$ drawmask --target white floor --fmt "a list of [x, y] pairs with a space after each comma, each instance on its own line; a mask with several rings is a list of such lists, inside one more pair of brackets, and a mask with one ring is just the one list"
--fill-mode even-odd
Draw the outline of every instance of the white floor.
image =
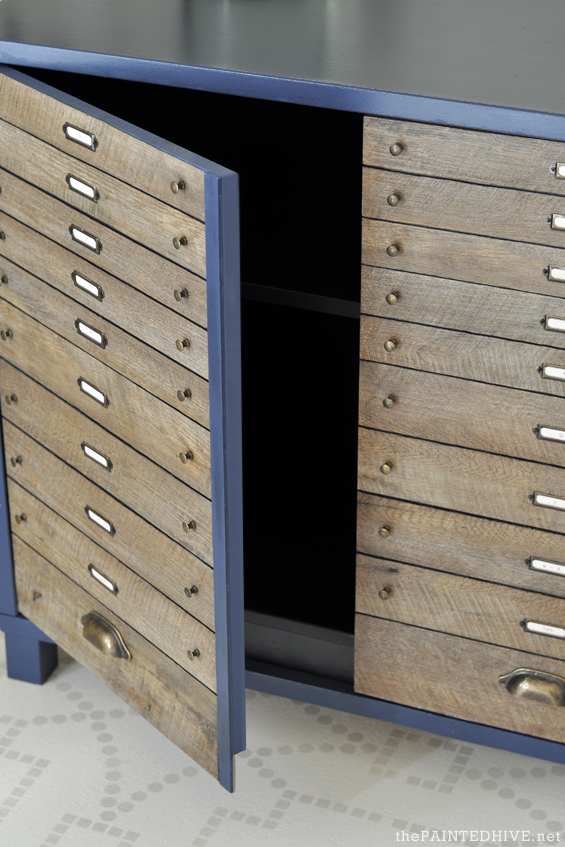
[[423, 841], [422, 830], [429, 832], [426, 843], [457, 837], [458, 844], [493, 844], [493, 834], [512, 844], [565, 840], [565, 767], [483, 747], [450, 741], [390, 724], [248, 691], [248, 749], [237, 757], [237, 793], [229, 795], [86, 670], [62, 653], [59, 669], [43, 687], [7, 680], [3, 646], [0, 642], [0, 847], [253, 847], [263, 845], [298, 847], [377, 847], [399, 843], [403, 837]]

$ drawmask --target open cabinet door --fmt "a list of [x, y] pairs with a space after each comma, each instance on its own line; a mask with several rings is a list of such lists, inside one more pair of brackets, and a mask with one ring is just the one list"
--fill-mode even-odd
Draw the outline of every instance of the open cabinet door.
[[5, 67], [0, 76], [0, 380], [7, 501], [1, 504], [0, 625], [6, 631], [9, 675], [25, 679], [25, 644], [53, 641], [86, 666], [227, 788], [233, 790], [233, 755], [245, 747], [242, 526], [238, 175]]

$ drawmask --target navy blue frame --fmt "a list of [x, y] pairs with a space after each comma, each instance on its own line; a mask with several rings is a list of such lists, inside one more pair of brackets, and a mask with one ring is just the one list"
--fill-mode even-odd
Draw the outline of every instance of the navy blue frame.
[[[204, 171], [206, 242], [209, 382], [212, 487], [215, 622], [217, 678], [218, 768], [220, 784], [229, 791], [234, 791], [234, 754], [245, 748], [245, 679], [244, 654], [243, 550], [241, 394], [239, 224], [239, 191], [237, 174], [25, 75], [16, 70], [0, 66], [3, 73], [119, 129]], [[9, 677], [42, 683], [53, 669], [54, 642], [17, 612], [4, 458], [0, 450], [0, 626], [6, 634]]]

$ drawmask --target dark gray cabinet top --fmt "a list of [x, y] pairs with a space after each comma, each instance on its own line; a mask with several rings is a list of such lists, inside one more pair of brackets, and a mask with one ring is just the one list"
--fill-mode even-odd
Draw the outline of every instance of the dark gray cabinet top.
[[344, 109], [559, 138], [565, 137], [565, 100], [561, 87], [565, 74], [565, 7], [562, 0], [319, 0], [0, 0], [0, 61], [8, 64], [31, 65], [157, 82]]

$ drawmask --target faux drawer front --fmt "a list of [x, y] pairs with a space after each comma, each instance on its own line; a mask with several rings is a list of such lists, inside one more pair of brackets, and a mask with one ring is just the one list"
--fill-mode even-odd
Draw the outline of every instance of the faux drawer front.
[[543, 395], [383, 364], [360, 361], [359, 425], [372, 428], [550, 464], [561, 465], [565, 464], [565, 411], [562, 398]]
[[12, 520], [12, 533], [32, 548], [122, 619], [127, 621], [142, 635], [170, 658], [214, 691], [216, 686], [215, 646], [213, 632], [170, 600], [116, 559], [108, 554], [68, 523], [28, 494], [24, 510], [15, 514]]
[[176, 602], [180, 602], [179, 595], [184, 591], [187, 581], [197, 585], [202, 581], [205, 565], [189, 552], [106, 492], [91, 482], [5, 420], [4, 433], [6, 465], [10, 477], [102, 547]]
[[[546, 294], [563, 294], [563, 282], [548, 281], [546, 268], [553, 267], [565, 273], [565, 250], [559, 248], [426, 228], [368, 219], [363, 219], [362, 260], [364, 264], [421, 274], [480, 283], [487, 281], [490, 285], [512, 288]], [[386, 251], [392, 247], [398, 251], [391, 255]]]
[[356, 615], [355, 688], [357, 692], [455, 717], [561, 742], [565, 741], [563, 722], [563, 708], [513, 695], [498, 681], [500, 677], [519, 669], [528, 669], [565, 679], [565, 661], [539, 657], [530, 654], [362, 615]]
[[530, 499], [537, 492], [560, 499], [565, 508], [565, 469], [400, 436], [359, 428], [359, 489], [367, 492], [520, 524], [565, 533], [565, 509], [545, 508], [533, 505]]
[[357, 523], [357, 542], [358, 550], [371, 556], [416, 564], [473, 578], [557, 596], [565, 598], [565, 539], [563, 535], [416, 504], [360, 492], [358, 496]]
[[[97, 600], [93, 598], [18, 539], [14, 539], [15, 573], [20, 609], [24, 615], [111, 688], [132, 707], [209, 772], [217, 777], [218, 769], [217, 699], [214, 693], [180, 667]], [[99, 614], [118, 629], [131, 655], [130, 660], [105, 655], [84, 638], [81, 618], [93, 612]]]
[[212, 563], [212, 511], [210, 501], [191, 489], [52, 393], [0, 359], [0, 382], [3, 391], [2, 408], [4, 420], [8, 421], [168, 535], [208, 563]]
[[[543, 346], [527, 344], [403, 322], [363, 316], [361, 320], [361, 358], [393, 365], [453, 376], [535, 392], [565, 396], [565, 351]], [[563, 369], [563, 378], [544, 378], [541, 369], [544, 364], [551, 364]]]
[[[4, 234], [0, 247], [0, 255], [25, 268], [39, 278], [85, 305], [168, 355], [176, 356], [169, 346], [170, 333], [178, 336], [181, 329], [186, 327], [186, 318], [202, 327], [207, 327], [206, 294], [206, 281], [173, 264], [149, 257], [149, 267], [142, 273], [135, 273], [123, 268], [125, 283], [90, 262], [49, 239], [27, 226], [0, 211], [0, 229]], [[169, 310], [160, 310], [155, 301], [167, 306]], [[10, 278], [9, 270], [3, 268], [2, 274]]]
[[[400, 223], [433, 227], [443, 230], [450, 230], [561, 247], [565, 246], [565, 218], [560, 228], [553, 228], [565, 214], [565, 199], [545, 194], [472, 184], [364, 168], [363, 175], [363, 213], [366, 217], [382, 219]], [[389, 200], [394, 197], [396, 205], [391, 206]]]
[[[0, 355], [111, 431], [127, 443], [207, 497], [211, 493], [210, 470], [210, 434], [208, 430], [185, 417], [79, 348], [3, 301], [2, 317], [11, 336], [0, 342]], [[186, 457], [189, 452], [193, 457], [183, 462], [180, 456]], [[41, 359], [35, 353], [41, 349]]]
[[364, 164], [376, 167], [489, 185], [504, 186], [565, 196], [565, 180], [556, 177], [555, 163], [565, 161], [565, 144], [546, 140], [459, 129], [426, 124], [367, 117], [364, 126]]
[[364, 314], [443, 328], [561, 348], [565, 348], [565, 333], [562, 326], [556, 331], [546, 320], [547, 316], [557, 317], [565, 323], [565, 286], [559, 283], [561, 296], [538, 295], [485, 285], [407, 273], [388, 269], [364, 267], [362, 271], [362, 301]]
[[[137, 188], [69, 155], [0, 119], [0, 166], [34, 186], [154, 251], [185, 267], [193, 269], [201, 268], [205, 251], [204, 223], [152, 197], [145, 191], [142, 183], [137, 182]], [[173, 238], [187, 237], [188, 244], [181, 249], [174, 246]]]
[[[35, 83], [17, 72], [11, 71], [0, 76], [0, 118], [22, 128], [51, 145], [132, 185], [141, 185], [147, 193], [204, 221], [205, 217], [204, 190], [204, 173], [201, 167], [179, 159], [175, 152], [163, 149], [162, 140], [122, 122], [118, 122], [105, 113], [80, 102], [48, 86]], [[74, 133], [64, 127], [72, 127], [94, 139], [86, 147]], [[184, 183], [184, 189], [173, 194], [170, 186], [173, 181]]]
[[[200, 327], [186, 322], [180, 333], [180, 340], [187, 338], [190, 345], [185, 353], [185, 367], [158, 352], [105, 319], [10, 263], [0, 260], [0, 266], [6, 267], [8, 282], [0, 287], [0, 297], [92, 355], [166, 403], [205, 426], [209, 426], [208, 370], [207, 351], [207, 332]], [[169, 330], [168, 347], [178, 352], [174, 337]], [[0, 300], [0, 314], [4, 313]], [[198, 377], [194, 370], [204, 375]]]
[[554, 658], [565, 659], [565, 600], [535, 593], [387, 560], [357, 555], [356, 612], [447, 633]]

